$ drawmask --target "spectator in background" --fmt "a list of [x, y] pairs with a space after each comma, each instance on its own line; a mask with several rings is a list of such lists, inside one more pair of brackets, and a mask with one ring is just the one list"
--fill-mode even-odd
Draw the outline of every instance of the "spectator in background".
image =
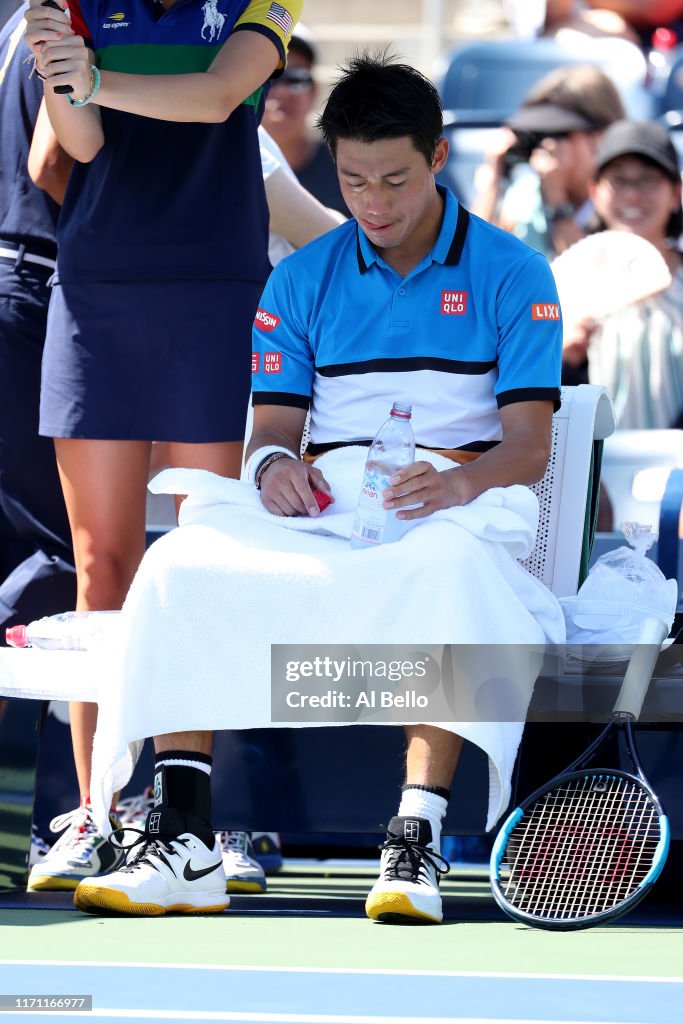
[[610, 123], [625, 116], [623, 104], [614, 83], [594, 65], [572, 65], [559, 68], [545, 76], [529, 92], [521, 108], [511, 116], [475, 177], [476, 196], [472, 207], [473, 212], [509, 231], [550, 259], [583, 236], [592, 211], [589, 201], [589, 187], [595, 171], [595, 154], [603, 132]]
[[633, 304], [599, 321], [583, 321], [565, 332], [563, 360], [575, 369], [588, 361], [588, 382], [607, 386], [614, 401], [618, 426], [625, 429], [668, 428], [674, 426], [683, 409], [683, 265], [678, 241], [683, 227], [680, 168], [677, 153], [665, 129], [656, 123], [621, 120], [608, 128], [597, 156], [597, 174], [591, 190], [599, 228], [634, 233], [652, 243], [665, 260], [673, 277], [670, 287], [651, 298]]
[[34, 186], [27, 164], [34, 124], [45, 117], [40, 80], [29, 79], [25, 62], [27, 52], [22, 40], [24, 7], [0, 29], [0, 120], [3, 129], [0, 138], [0, 521], [0, 635], [3, 643], [6, 627], [74, 607], [76, 587], [70, 531], [52, 441], [38, 435], [40, 375], [50, 290], [48, 283], [56, 265], [56, 221], [72, 162], [54, 140], [43, 152], [43, 169]]
[[278, 145], [302, 186], [325, 206], [338, 211], [348, 218], [349, 212], [342, 196], [334, 163], [327, 146], [318, 134], [313, 134], [308, 119], [317, 106], [318, 92], [313, 73], [318, 57], [316, 42], [310, 30], [300, 22], [295, 28], [290, 44], [287, 70], [271, 86], [265, 107], [263, 126]]
[[640, 42], [638, 35], [628, 22], [614, 9], [609, 9], [609, 3], [589, 4], [587, 9], [586, 5], [578, 0], [547, 0], [546, 5], [545, 23], [540, 35], [544, 37], [554, 38], [561, 43], [572, 41], [575, 36], [584, 36], [592, 38], [621, 38], [637, 44]]

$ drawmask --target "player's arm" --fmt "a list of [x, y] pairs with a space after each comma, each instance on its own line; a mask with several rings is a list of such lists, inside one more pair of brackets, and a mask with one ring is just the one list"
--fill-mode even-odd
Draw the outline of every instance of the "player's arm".
[[73, 159], [61, 146], [51, 125], [44, 100], [40, 106], [34, 129], [28, 160], [29, 175], [36, 186], [44, 190], [59, 205], [63, 204], [64, 195], [73, 164]]
[[252, 367], [252, 399], [254, 414], [253, 432], [248, 446], [246, 467], [248, 479], [259, 487], [262, 500], [267, 510], [278, 515], [318, 515], [319, 508], [312, 491], [317, 488], [331, 497], [330, 488], [319, 470], [303, 462], [299, 456], [304, 427], [311, 397], [314, 372], [314, 359], [309, 336], [309, 316], [306, 311], [311, 306], [312, 294], [306, 283], [290, 273], [287, 266], [298, 258], [294, 256], [277, 266], [269, 278], [254, 321]]
[[[273, 514], [286, 516], [307, 515], [316, 516], [320, 512], [312, 490], [319, 489], [331, 497], [331, 491], [320, 470], [298, 458], [306, 419], [306, 410], [289, 406], [256, 404], [254, 408], [253, 431], [247, 450], [247, 466], [254, 454], [261, 465], [252, 463], [252, 476], [259, 487], [263, 504]], [[275, 457], [274, 448], [279, 448], [290, 453], [288, 457]], [[258, 453], [264, 453], [259, 461]]]
[[[268, 19], [262, 0], [252, 0], [207, 71], [177, 75], [140, 75], [105, 70], [101, 72], [101, 84], [95, 102], [100, 106], [161, 120], [180, 122], [218, 123], [225, 121], [236, 108], [284, 65], [288, 40], [301, 9], [301, 0], [282, 0], [281, 6], [285, 12], [282, 24]], [[76, 97], [87, 96], [90, 90], [90, 60], [82, 40], [63, 29], [61, 37], [53, 35], [42, 44], [41, 68], [47, 76], [47, 88], [70, 84]], [[31, 0], [30, 14], [41, 1]], [[66, 98], [59, 96], [60, 103], [68, 105]], [[53, 12], [56, 19], [60, 12]]]

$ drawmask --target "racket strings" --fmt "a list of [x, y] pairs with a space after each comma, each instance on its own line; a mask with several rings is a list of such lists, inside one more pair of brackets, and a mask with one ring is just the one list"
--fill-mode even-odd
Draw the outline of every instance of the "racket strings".
[[510, 834], [501, 868], [501, 880], [506, 901], [533, 916], [560, 919], [582, 918], [611, 909], [626, 900], [641, 884], [651, 868], [660, 838], [659, 814], [649, 795], [633, 780], [613, 775], [589, 773], [579, 778], [565, 781], [538, 799]]

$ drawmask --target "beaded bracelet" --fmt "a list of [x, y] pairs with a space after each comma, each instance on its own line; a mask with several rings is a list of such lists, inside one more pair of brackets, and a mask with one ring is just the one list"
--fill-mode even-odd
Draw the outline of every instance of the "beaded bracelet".
[[89, 93], [81, 100], [74, 100], [71, 95], [67, 95], [67, 99], [70, 104], [75, 107], [82, 107], [92, 102], [100, 89], [101, 81], [101, 77], [100, 72], [96, 65], [90, 64], [90, 70], [91, 76], [90, 89]]
[[290, 460], [294, 459], [294, 456], [284, 451], [280, 451], [272, 454], [265, 458], [258, 467], [255, 474], [255, 484], [257, 489], [261, 490], [261, 480], [266, 470], [275, 462], [283, 458]]

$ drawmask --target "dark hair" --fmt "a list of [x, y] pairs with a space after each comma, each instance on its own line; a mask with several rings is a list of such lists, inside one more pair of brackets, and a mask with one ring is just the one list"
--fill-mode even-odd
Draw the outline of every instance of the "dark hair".
[[340, 138], [371, 142], [391, 138], [410, 137], [416, 150], [423, 154], [428, 164], [432, 163], [436, 146], [443, 133], [442, 107], [436, 87], [416, 69], [406, 64], [396, 63], [394, 57], [385, 51], [373, 55], [366, 53], [357, 54], [341, 69], [342, 75], [332, 90], [322, 113], [316, 123], [335, 159], [337, 143]]

